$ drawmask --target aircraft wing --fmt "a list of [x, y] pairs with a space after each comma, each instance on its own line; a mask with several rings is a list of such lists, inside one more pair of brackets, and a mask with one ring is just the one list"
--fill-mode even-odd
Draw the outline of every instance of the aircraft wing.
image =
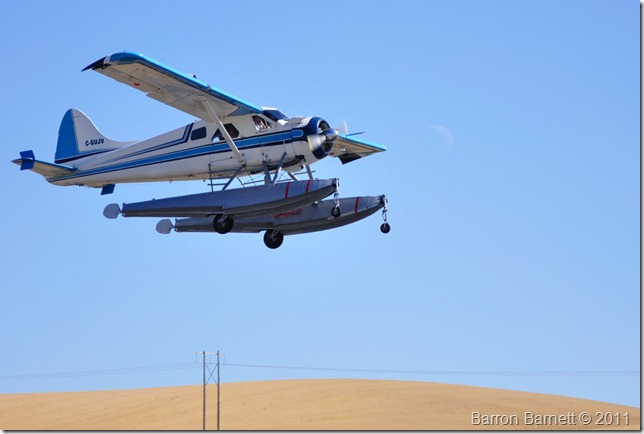
[[192, 76], [179, 72], [141, 54], [129, 52], [120, 52], [103, 58], [85, 67], [83, 71], [91, 69], [146, 93], [150, 97], [201, 119], [214, 122], [213, 116], [209, 114], [208, 108], [212, 108], [220, 119], [231, 116], [262, 112], [261, 108], [210, 86]]
[[387, 148], [384, 146], [348, 135], [340, 134], [334, 142], [330, 155], [334, 157], [338, 157], [344, 165], [345, 164], [354, 161], [360, 158], [365, 157], [378, 152], [386, 151]]

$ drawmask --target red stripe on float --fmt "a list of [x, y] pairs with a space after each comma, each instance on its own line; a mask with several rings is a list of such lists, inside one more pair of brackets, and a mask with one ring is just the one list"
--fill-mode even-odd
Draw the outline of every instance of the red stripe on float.
[[310, 185], [311, 180], [310, 179], [307, 181], [306, 190], [305, 192], [308, 193]]
[[288, 182], [286, 187], [285, 198], [286, 200], [288, 197], [288, 196], [290, 185], [291, 182]]
[[359, 201], [360, 197], [356, 197], [355, 207], [354, 212], [357, 213], [358, 211]]

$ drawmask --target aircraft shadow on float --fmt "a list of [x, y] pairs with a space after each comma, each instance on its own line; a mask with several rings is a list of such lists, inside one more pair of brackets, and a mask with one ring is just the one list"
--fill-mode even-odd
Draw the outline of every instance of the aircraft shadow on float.
[[[74, 185], [101, 188], [101, 194], [112, 194], [117, 183], [187, 180], [208, 180], [211, 188], [210, 192], [119, 205], [110, 203], [104, 210], [106, 218], [129, 217], [176, 217], [175, 223], [166, 218], [156, 225], [159, 233], [180, 232], [254, 233], [264, 231], [264, 242], [270, 248], [279, 248], [285, 236], [335, 228], [356, 222], [382, 209], [382, 233], [388, 233], [390, 229], [387, 219], [387, 200], [384, 195], [339, 198], [339, 179], [315, 179], [310, 166], [328, 156], [336, 157], [344, 164], [387, 150], [384, 146], [357, 138], [343, 127], [333, 128], [321, 117], [289, 117], [276, 109], [257, 106], [212, 87], [194, 76], [179, 72], [141, 54], [122, 52], [102, 58], [83, 69], [96, 71], [143, 92], [148, 96], [201, 119], [185, 126], [146, 140], [121, 142], [108, 139], [81, 110], [69, 109], [60, 125], [54, 163], [38, 160], [32, 150], [20, 152], [20, 158], [12, 161], [22, 169], [34, 171], [54, 185]], [[240, 181], [240, 188], [229, 188], [234, 180]], [[306, 175], [308, 180], [300, 180], [297, 175]], [[223, 187], [214, 192], [215, 185]], [[334, 199], [323, 200], [332, 194]], [[260, 183], [256, 176], [264, 177]]]

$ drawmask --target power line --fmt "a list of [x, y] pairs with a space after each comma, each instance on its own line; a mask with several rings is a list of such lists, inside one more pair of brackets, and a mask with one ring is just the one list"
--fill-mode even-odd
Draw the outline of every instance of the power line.
[[457, 375], [486, 376], [578, 376], [640, 376], [640, 371], [447, 371], [427, 370], [369, 369], [347, 368], [311, 367], [247, 364], [224, 363], [222, 365], [240, 367], [293, 370], [321, 371], [332, 372], [347, 372], [368, 373], [391, 374], [428, 375]]
[[158, 365], [153, 365], [133, 367], [96, 370], [48, 373], [13, 375], [0, 376], [0, 381], [19, 380], [31, 380], [52, 379], [78, 377], [95, 376], [132, 374], [141, 373], [167, 371], [178, 370], [195, 369], [200, 366], [193, 362], [191, 363], [178, 363]]
[[[309, 371], [389, 374], [441, 376], [513, 376], [536, 377], [640, 377], [640, 371], [613, 370], [609, 371], [491, 371], [469, 370], [456, 371], [436, 370], [411, 370], [389, 369], [367, 369], [353, 368], [293, 366], [254, 364], [230, 363], [222, 363], [220, 364], [232, 367]], [[201, 368], [201, 363], [194, 362], [165, 364], [95, 370], [61, 372], [12, 375], [6, 375], [0, 376], [0, 381], [41, 380], [78, 377], [103, 376], [133, 374], [168, 371], [196, 369]]]

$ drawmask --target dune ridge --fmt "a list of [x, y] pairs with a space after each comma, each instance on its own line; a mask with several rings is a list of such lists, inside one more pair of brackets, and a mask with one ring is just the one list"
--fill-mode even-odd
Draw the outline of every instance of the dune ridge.
[[[448, 430], [511, 429], [546, 430], [615, 429], [640, 430], [640, 408], [560, 396], [477, 387], [422, 382], [379, 380], [324, 379], [320, 380], [283, 380], [231, 383], [221, 384], [221, 410], [220, 429], [225, 430]], [[0, 429], [9, 430], [202, 430], [202, 385], [144, 389], [85, 392], [18, 394], [0, 395]], [[208, 385], [207, 430], [217, 429], [216, 385]]]

